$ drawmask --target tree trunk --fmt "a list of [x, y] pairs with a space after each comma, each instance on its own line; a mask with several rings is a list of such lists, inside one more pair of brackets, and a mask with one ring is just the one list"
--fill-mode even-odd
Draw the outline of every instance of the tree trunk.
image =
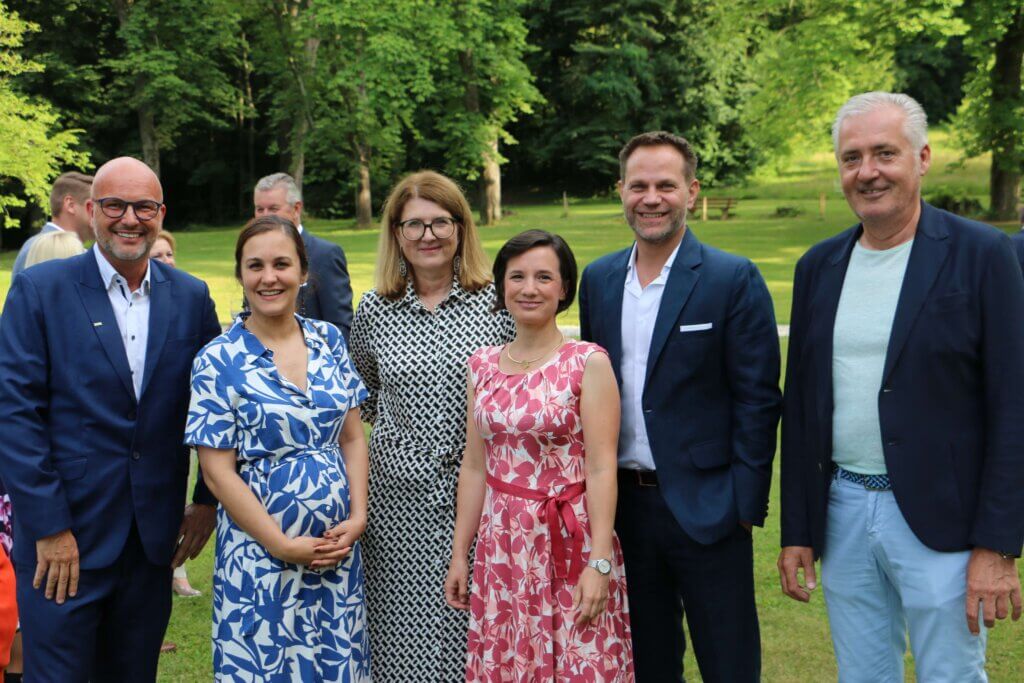
[[156, 131], [154, 115], [150, 105], [140, 104], [137, 109], [139, 130], [142, 146], [143, 160], [154, 172], [160, 178], [160, 149]]
[[501, 173], [498, 161], [498, 140], [494, 139], [489, 145], [489, 149], [485, 152], [483, 160], [483, 169], [480, 181], [481, 220], [484, 225], [494, 225], [502, 219], [501, 194]]
[[356, 144], [357, 153], [358, 181], [355, 198], [357, 227], [361, 229], [368, 229], [372, 227], [373, 218], [372, 213], [371, 180], [369, 159], [364, 146]]
[[[989, 112], [997, 113], [1016, 110], [1024, 106], [1024, 95], [1022, 91], [1022, 62], [1024, 58], [1024, 8], [1019, 7], [995, 49], [995, 62], [992, 73], [992, 99]], [[990, 175], [990, 212], [994, 218], [1009, 220], [1017, 218], [1017, 206], [1020, 198], [1021, 160], [1018, 148], [1019, 131], [1014, 128], [1005, 126], [994, 134]]]

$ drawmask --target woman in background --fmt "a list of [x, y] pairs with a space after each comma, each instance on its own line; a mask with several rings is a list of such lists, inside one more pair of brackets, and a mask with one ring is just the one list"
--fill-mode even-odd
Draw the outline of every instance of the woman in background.
[[389, 683], [414, 683], [458, 680], [463, 675], [467, 621], [465, 613], [448, 609], [440, 588], [445, 577], [454, 521], [456, 479], [465, 443], [465, 377], [467, 357], [482, 345], [501, 344], [511, 339], [515, 330], [509, 314], [492, 310], [496, 295], [469, 204], [455, 182], [437, 173], [426, 171], [410, 174], [394, 187], [384, 205], [373, 291], [366, 292], [358, 306], [350, 338], [353, 359], [370, 392], [361, 414], [373, 427], [370, 443], [370, 522], [365, 538], [368, 607], [375, 679]]
[[75, 233], [62, 231], [54, 231], [37, 236], [26, 257], [25, 268], [50, 260], [66, 258], [83, 253], [85, 249], [81, 241]]
[[[577, 271], [574, 255], [561, 237], [533, 229], [510, 239], [500, 250], [494, 265], [499, 308], [512, 312], [518, 331], [512, 343], [479, 349], [469, 360], [467, 445], [458, 487], [458, 509], [451, 563], [444, 590], [450, 606], [471, 612], [465, 680], [470, 681], [573, 681], [632, 682], [634, 678], [623, 557], [613, 529], [617, 494], [617, 446], [620, 404], [616, 380], [606, 351], [595, 344], [566, 339], [557, 327], [556, 316], [573, 304]], [[474, 535], [477, 539], [471, 594], [467, 559]]]

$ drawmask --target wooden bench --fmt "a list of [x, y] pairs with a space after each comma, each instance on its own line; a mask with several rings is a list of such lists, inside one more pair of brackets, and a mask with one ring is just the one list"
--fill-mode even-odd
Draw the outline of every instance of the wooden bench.
[[729, 216], [729, 212], [739, 201], [733, 197], [708, 197], [706, 196], [702, 198], [702, 207], [701, 220], [707, 221], [708, 209], [717, 209], [721, 211], [720, 220], [726, 220]]

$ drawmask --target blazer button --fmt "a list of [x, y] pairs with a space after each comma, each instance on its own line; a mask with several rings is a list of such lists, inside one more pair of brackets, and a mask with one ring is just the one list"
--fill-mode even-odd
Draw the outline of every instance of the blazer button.
[[137, 461], [141, 458], [141, 454], [137, 451], [133, 451], [131, 455], [132, 459]]
[[891, 446], [895, 446], [899, 445], [900, 441], [896, 439], [892, 440], [888, 440], [886, 445]]
[[883, 393], [890, 393], [894, 390], [891, 387], [887, 386], [882, 388]]

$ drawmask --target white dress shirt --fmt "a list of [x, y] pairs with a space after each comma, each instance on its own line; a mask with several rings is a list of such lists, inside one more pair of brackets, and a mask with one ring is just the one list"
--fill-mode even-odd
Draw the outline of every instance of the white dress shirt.
[[646, 372], [652, 337], [665, 286], [678, 251], [678, 245], [668, 258], [659, 275], [645, 287], [641, 287], [636, 271], [637, 250], [635, 243], [630, 257], [625, 280], [621, 322], [622, 353], [621, 366], [621, 422], [618, 453], [618, 466], [629, 469], [652, 470], [656, 469], [647, 434], [642, 405]]
[[94, 244], [93, 251], [98, 264], [101, 279], [104, 283], [121, 336], [131, 372], [136, 399], [140, 398], [146, 354], [150, 308], [150, 267], [147, 260], [146, 273], [139, 288], [130, 292], [125, 278], [119, 274], [101, 252], [98, 245]]

